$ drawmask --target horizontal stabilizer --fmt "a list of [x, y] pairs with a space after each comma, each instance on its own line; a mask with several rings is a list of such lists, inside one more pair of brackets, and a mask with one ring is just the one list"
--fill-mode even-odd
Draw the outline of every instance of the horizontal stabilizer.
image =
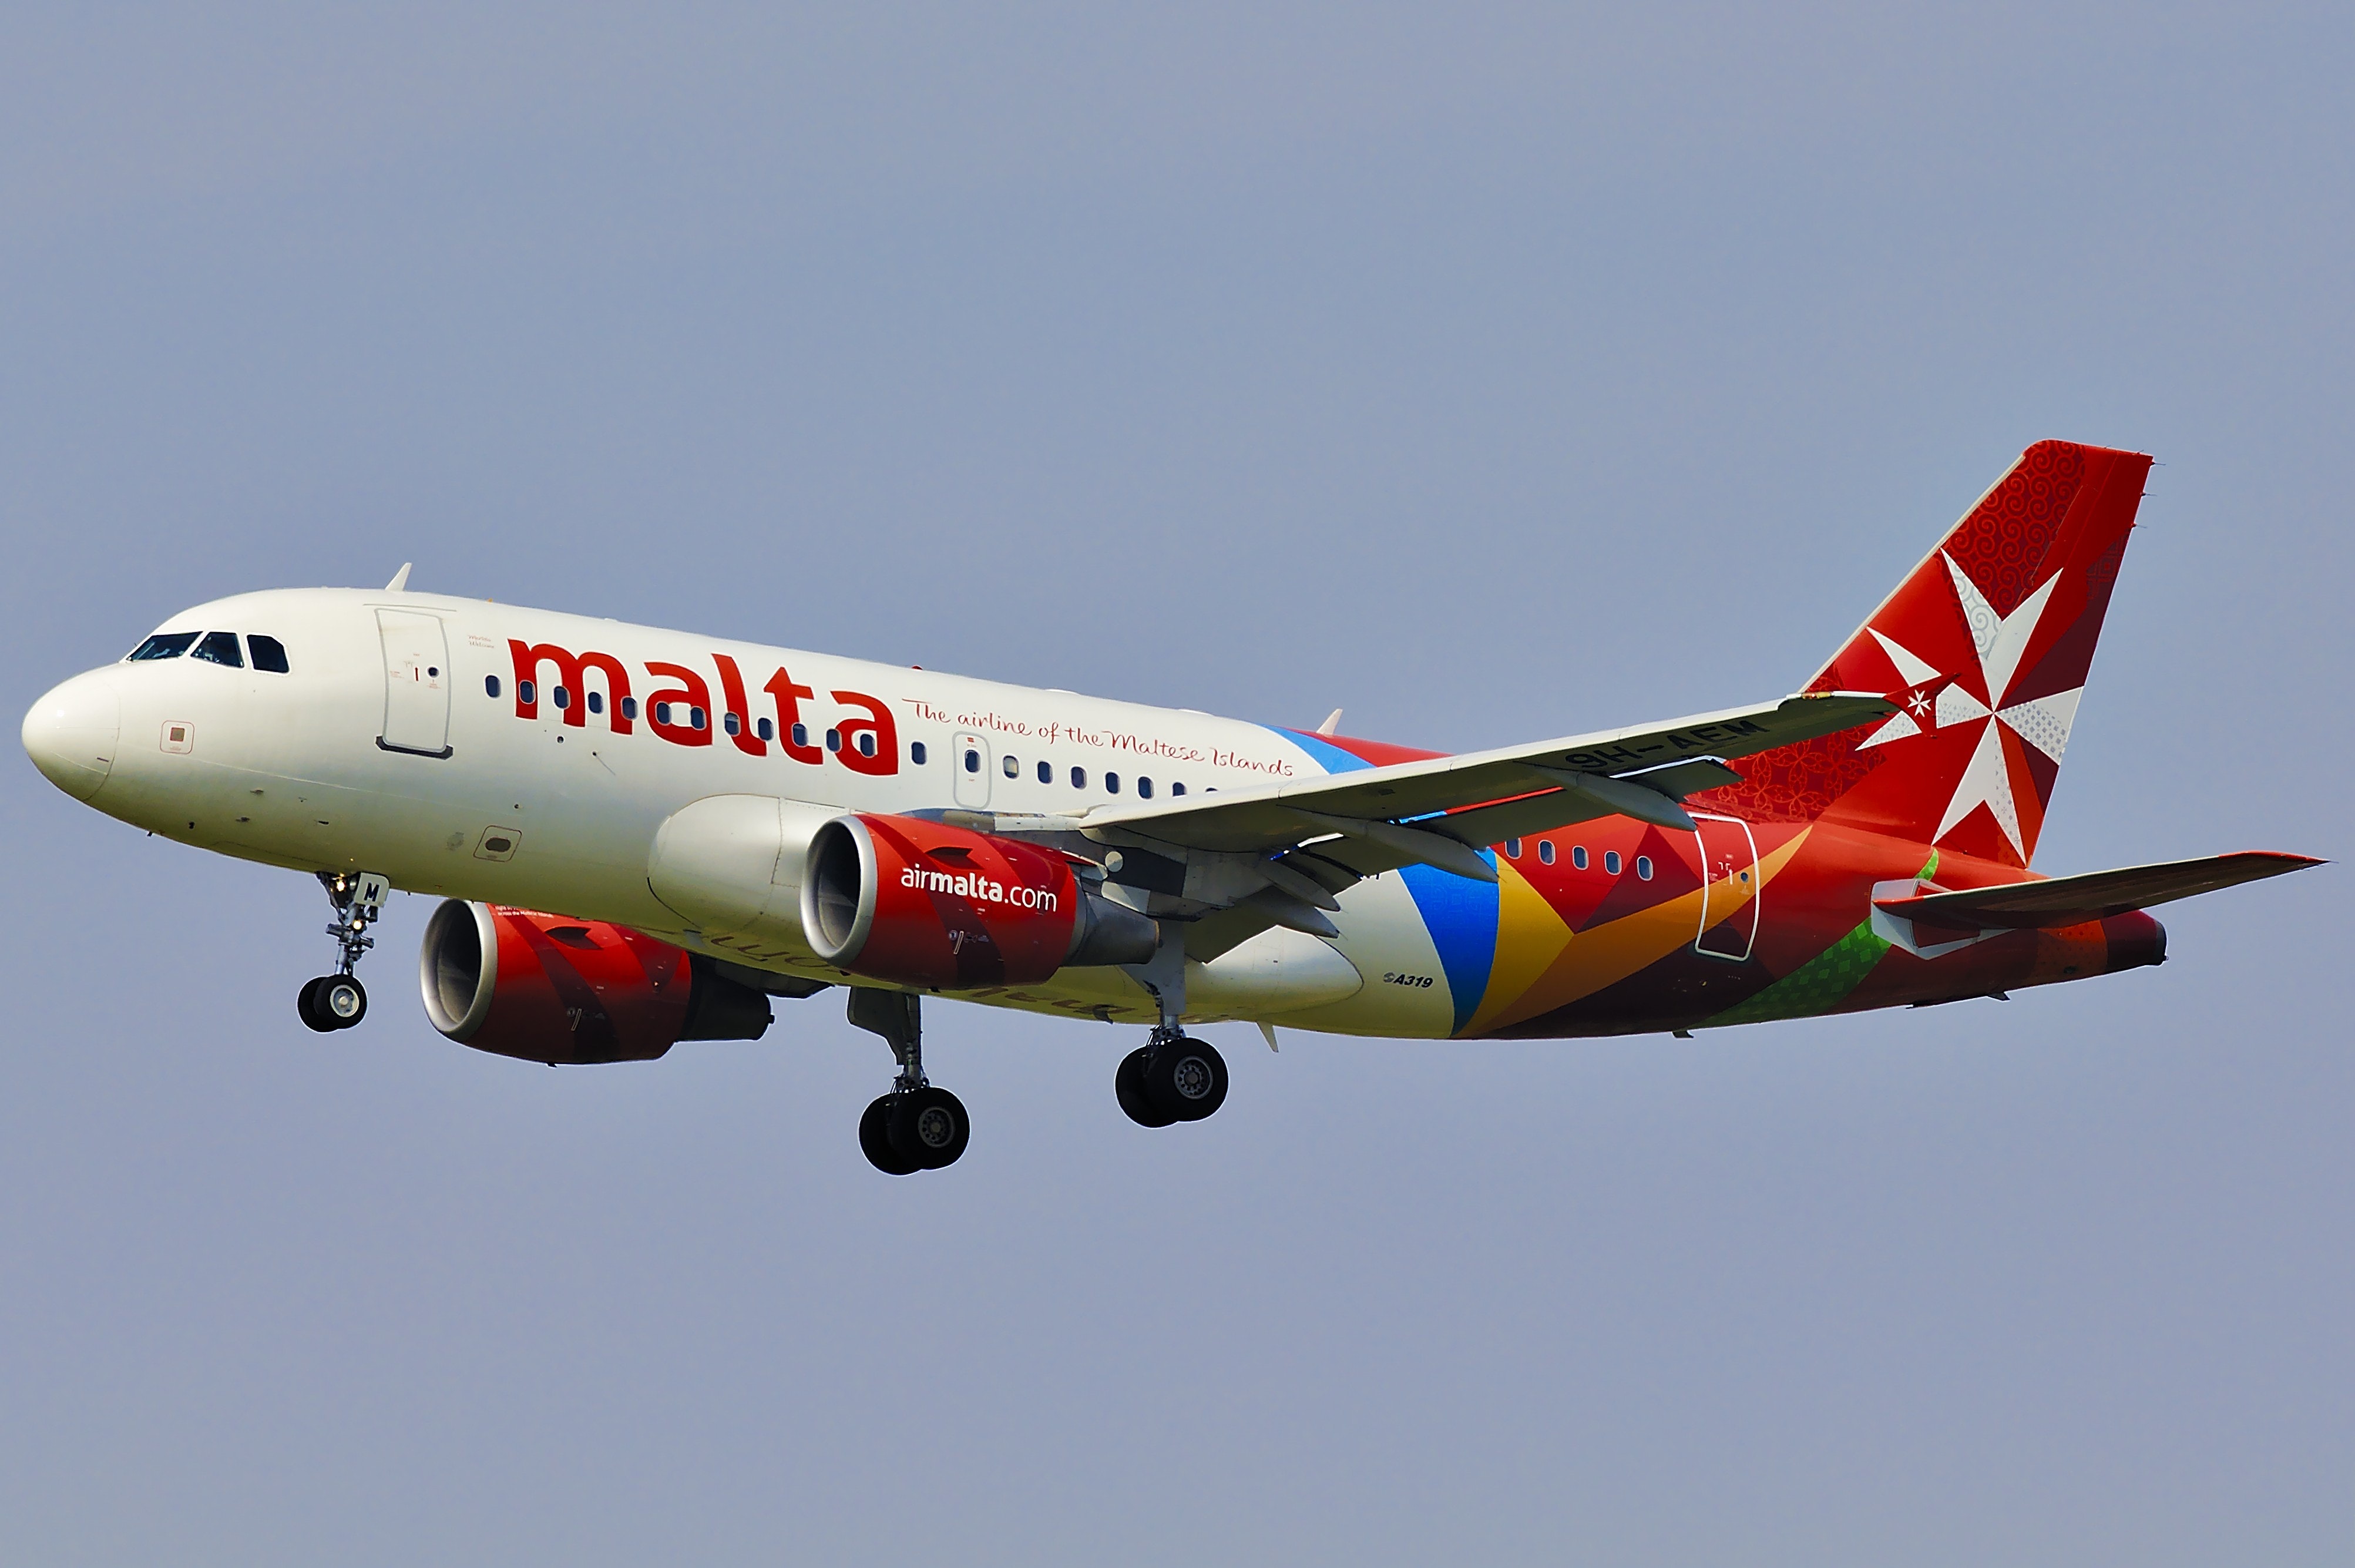
[[2060, 929], [2321, 864], [2317, 859], [2278, 852], [2250, 851], [1956, 891], [1931, 891], [1906, 898], [1875, 900], [1876, 908], [1895, 917], [1945, 928]]

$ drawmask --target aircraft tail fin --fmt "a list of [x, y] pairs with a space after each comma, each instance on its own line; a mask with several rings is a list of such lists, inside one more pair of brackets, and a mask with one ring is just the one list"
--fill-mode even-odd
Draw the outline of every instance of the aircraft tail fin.
[[1889, 691], [1901, 710], [1880, 724], [1744, 761], [1745, 784], [1722, 793], [1726, 808], [1791, 818], [1824, 816], [2025, 868], [2031, 860], [2151, 461], [2146, 454], [2049, 440], [2030, 446], [1826, 664], [1806, 689]]

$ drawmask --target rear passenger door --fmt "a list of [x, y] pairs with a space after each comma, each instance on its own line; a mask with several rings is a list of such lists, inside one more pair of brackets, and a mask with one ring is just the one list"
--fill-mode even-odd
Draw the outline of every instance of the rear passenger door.
[[408, 610], [382, 609], [377, 610], [386, 675], [385, 709], [378, 744], [384, 750], [442, 758], [449, 757], [450, 678], [444, 627], [439, 616]]

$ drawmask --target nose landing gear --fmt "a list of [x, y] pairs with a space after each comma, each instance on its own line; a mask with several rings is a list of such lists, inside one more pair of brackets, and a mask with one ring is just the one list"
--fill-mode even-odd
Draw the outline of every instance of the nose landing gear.
[[861, 1117], [858, 1135], [862, 1150], [878, 1169], [896, 1177], [944, 1168], [961, 1157], [969, 1142], [970, 1122], [962, 1102], [948, 1091], [929, 1083], [922, 1072], [919, 996], [854, 987], [849, 992], [848, 1020], [856, 1027], [880, 1036], [890, 1047], [900, 1068], [891, 1092], [873, 1101]]
[[366, 933], [368, 926], [379, 916], [389, 890], [388, 879], [378, 873], [318, 873], [336, 914], [325, 933], [338, 941], [341, 959], [336, 973], [309, 980], [298, 993], [298, 1014], [306, 1027], [322, 1033], [357, 1026], [366, 1015], [368, 1002], [365, 989], [353, 972], [360, 957], [374, 944]]

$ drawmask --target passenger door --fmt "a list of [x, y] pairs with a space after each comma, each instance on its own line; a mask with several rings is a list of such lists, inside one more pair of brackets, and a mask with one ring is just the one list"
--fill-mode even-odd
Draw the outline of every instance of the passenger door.
[[450, 675], [443, 624], [437, 615], [404, 610], [377, 610], [386, 673], [385, 711], [378, 743], [381, 749], [442, 758], [449, 757]]
[[1754, 838], [1747, 823], [1735, 818], [1692, 812], [1698, 832], [1703, 881], [1701, 914], [1694, 950], [1703, 955], [1741, 962], [1749, 958], [1758, 928], [1760, 905]]

